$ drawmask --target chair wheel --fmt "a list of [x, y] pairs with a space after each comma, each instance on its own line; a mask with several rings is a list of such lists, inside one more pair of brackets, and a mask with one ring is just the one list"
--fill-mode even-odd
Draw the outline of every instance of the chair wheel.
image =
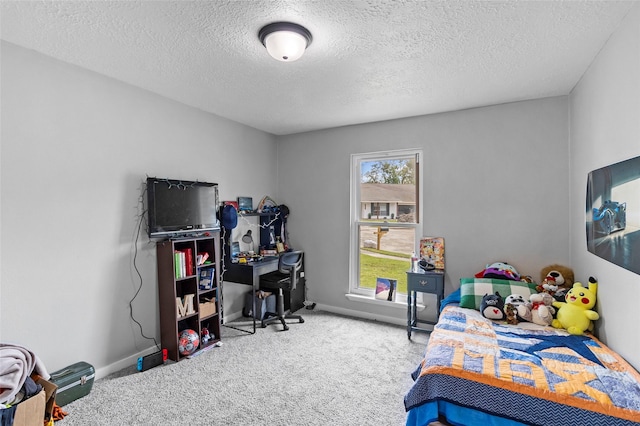
[[289, 328], [286, 324], [283, 329], [283, 331], [285, 331], [289, 330]]
[[268, 326], [266, 324], [262, 323], [261, 324], [261, 328], [265, 328]]
[[305, 322], [303, 318], [300, 318], [299, 323], [304, 323]]

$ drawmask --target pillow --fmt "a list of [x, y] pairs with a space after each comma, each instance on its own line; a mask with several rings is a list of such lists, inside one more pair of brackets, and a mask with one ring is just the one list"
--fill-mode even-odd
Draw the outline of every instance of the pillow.
[[520, 294], [525, 300], [529, 300], [529, 295], [537, 293], [536, 284], [519, 281], [507, 280], [491, 278], [462, 278], [460, 281], [460, 302], [459, 306], [466, 308], [479, 310], [482, 299], [485, 294], [493, 294], [497, 291], [503, 299], [512, 294]]

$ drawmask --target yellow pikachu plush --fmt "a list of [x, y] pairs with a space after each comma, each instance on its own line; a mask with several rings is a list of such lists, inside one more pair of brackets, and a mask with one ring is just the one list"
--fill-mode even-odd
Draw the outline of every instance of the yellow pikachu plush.
[[593, 331], [593, 321], [599, 319], [599, 314], [592, 309], [596, 302], [596, 293], [598, 284], [595, 278], [590, 277], [588, 289], [584, 287], [578, 282], [574, 283], [572, 288], [567, 293], [565, 297], [565, 302], [553, 302], [553, 306], [558, 308], [557, 319], [554, 319], [551, 325], [555, 328], [565, 328], [570, 334], [577, 335], [582, 335], [586, 330]]

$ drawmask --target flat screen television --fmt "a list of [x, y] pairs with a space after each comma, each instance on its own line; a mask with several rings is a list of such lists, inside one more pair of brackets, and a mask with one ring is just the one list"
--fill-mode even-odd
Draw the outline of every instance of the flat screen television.
[[147, 185], [148, 234], [150, 238], [177, 238], [183, 236], [204, 234], [208, 231], [216, 230], [220, 228], [218, 217], [219, 204], [218, 199], [218, 185], [214, 183], [148, 177]]

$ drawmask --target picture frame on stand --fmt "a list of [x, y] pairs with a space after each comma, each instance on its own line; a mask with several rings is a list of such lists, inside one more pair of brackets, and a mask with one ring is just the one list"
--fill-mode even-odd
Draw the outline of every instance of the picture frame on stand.
[[396, 299], [397, 280], [388, 278], [382, 278], [380, 277], [376, 279], [375, 298], [378, 300], [395, 301]]
[[443, 237], [423, 237], [420, 241], [420, 257], [435, 266], [435, 269], [444, 270], [445, 268], [445, 246]]

